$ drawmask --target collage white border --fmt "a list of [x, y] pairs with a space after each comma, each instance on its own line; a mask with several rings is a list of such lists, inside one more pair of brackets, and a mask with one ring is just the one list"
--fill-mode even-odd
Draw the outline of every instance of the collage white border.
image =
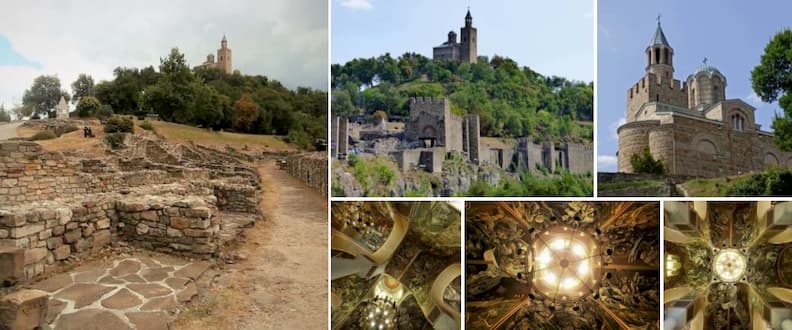
[[327, 138], [328, 146], [327, 153], [328, 157], [327, 176], [328, 180], [327, 207], [328, 232], [327, 237], [328, 254], [327, 263], [328, 294], [327, 301], [327, 326], [331, 329], [332, 314], [331, 277], [331, 269], [330, 250], [332, 245], [330, 231], [331, 208], [333, 202], [355, 201], [431, 201], [462, 202], [461, 215], [461, 247], [460, 251], [462, 270], [462, 320], [461, 329], [465, 330], [465, 296], [466, 290], [464, 254], [466, 232], [464, 223], [465, 219], [467, 202], [496, 201], [522, 201], [526, 202], [547, 201], [575, 201], [598, 202], [635, 201], [659, 202], [659, 222], [660, 266], [658, 275], [660, 279], [659, 310], [660, 330], [664, 327], [664, 266], [665, 248], [664, 231], [665, 201], [680, 201], [684, 202], [701, 201], [751, 202], [762, 201], [792, 201], [791, 197], [717, 197], [713, 198], [701, 197], [597, 197], [598, 149], [598, 115], [599, 111], [598, 100], [598, 0], [593, 0], [593, 39], [594, 43], [593, 62], [594, 89], [593, 93], [593, 137], [594, 135], [592, 185], [593, 197], [425, 197], [421, 198], [395, 197], [332, 197], [332, 152], [330, 148], [332, 144], [332, 90], [331, 85], [332, 45], [332, 1], [338, 0], [328, 0], [328, 63], [327, 72], [328, 80], [327, 84], [328, 98]]

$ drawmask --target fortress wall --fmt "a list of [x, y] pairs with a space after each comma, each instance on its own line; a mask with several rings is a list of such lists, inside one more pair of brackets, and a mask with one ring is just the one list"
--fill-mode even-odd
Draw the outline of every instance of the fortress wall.
[[673, 174], [676, 167], [674, 153], [674, 149], [675, 145], [674, 140], [674, 124], [666, 124], [664, 125], [659, 125], [648, 132], [649, 146], [653, 159], [662, 161], [665, 169], [668, 174]]
[[618, 132], [619, 139], [618, 170], [620, 172], [632, 173], [633, 172], [630, 160], [631, 156], [642, 152], [645, 147], [649, 146], [649, 141], [648, 134], [649, 130], [659, 125], [659, 121], [644, 121], [640, 122], [634, 122], [628, 123], [619, 127]]
[[686, 86], [682, 85], [680, 81], [675, 79], [671, 80], [660, 81], [656, 75], [652, 73], [648, 73], [627, 91], [627, 122], [634, 122], [635, 115], [644, 104], [658, 101], [658, 99], [662, 102], [686, 108], [688, 106]]
[[[468, 151], [470, 160], [478, 165], [483, 160], [480, 152], [481, 148], [480, 139], [480, 126], [479, 117], [476, 115], [467, 115], [465, 118], [467, 131], [466, 132], [468, 138], [467, 139], [469, 145], [469, 149]], [[511, 158], [509, 156], [508, 161], [510, 162]]]
[[571, 143], [567, 145], [567, 150], [568, 168], [571, 173], [578, 174], [593, 173], [593, 150], [591, 147], [573, 143]]

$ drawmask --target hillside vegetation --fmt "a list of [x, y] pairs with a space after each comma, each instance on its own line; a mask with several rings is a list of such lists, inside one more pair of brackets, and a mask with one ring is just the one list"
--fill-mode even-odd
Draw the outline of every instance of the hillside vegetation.
[[554, 76], [544, 76], [505, 57], [495, 56], [490, 60], [482, 55], [475, 65], [443, 60], [433, 60], [414, 53], [407, 53], [396, 59], [387, 54], [374, 58], [358, 58], [343, 64], [335, 64], [331, 67], [333, 92], [332, 109], [334, 115], [347, 115], [361, 112], [371, 114], [379, 110], [385, 111], [388, 115], [405, 116], [409, 114], [409, 97], [449, 97], [453, 112], [457, 114], [476, 114], [480, 116], [482, 136], [499, 137], [532, 137], [537, 140], [549, 137], [559, 141], [591, 142], [593, 138], [593, 83], [577, 82]]

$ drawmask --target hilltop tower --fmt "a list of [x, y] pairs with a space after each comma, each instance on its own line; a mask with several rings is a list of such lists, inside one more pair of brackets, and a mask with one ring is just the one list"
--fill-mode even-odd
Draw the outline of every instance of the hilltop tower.
[[684, 84], [674, 78], [673, 56], [674, 52], [665, 35], [660, 22], [658, 18], [656, 30], [649, 44], [645, 49], [646, 61], [645, 76], [641, 80], [630, 88], [627, 93], [627, 111], [626, 122], [635, 121], [640, 109], [646, 104], [652, 102], [663, 103], [675, 106], [687, 108], [688, 104], [688, 97]]
[[477, 29], [473, 27], [473, 19], [469, 9], [468, 10], [465, 19], [465, 26], [461, 30], [461, 44], [460, 61], [467, 63], [477, 63]]
[[232, 52], [230, 48], [228, 48], [226, 36], [224, 35], [221, 41], [221, 48], [217, 50], [217, 68], [221, 69], [227, 74], [231, 74], [232, 70]]
[[461, 41], [457, 43], [457, 34], [451, 30], [448, 34], [448, 37], [444, 43], [433, 48], [433, 59], [443, 59], [453, 61], [460, 61], [466, 63], [477, 63], [477, 29], [473, 27], [473, 20], [469, 8], [465, 17], [465, 25], [460, 30]]

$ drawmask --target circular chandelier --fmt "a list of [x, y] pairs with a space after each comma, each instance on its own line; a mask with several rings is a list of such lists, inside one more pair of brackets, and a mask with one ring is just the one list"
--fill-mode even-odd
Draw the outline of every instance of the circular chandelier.
[[543, 294], [557, 301], [575, 300], [593, 292], [601, 265], [601, 258], [597, 251], [597, 247], [585, 232], [575, 232], [564, 226], [562, 229], [554, 232], [549, 231], [539, 236], [533, 246], [534, 250], [534, 273], [533, 282], [536, 288]]
[[740, 279], [746, 271], [747, 263], [744, 255], [735, 249], [726, 249], [718, 251], [714, 258], [713, 265], [713, 270], [718, 279], [724, 282], [734, 282]]

